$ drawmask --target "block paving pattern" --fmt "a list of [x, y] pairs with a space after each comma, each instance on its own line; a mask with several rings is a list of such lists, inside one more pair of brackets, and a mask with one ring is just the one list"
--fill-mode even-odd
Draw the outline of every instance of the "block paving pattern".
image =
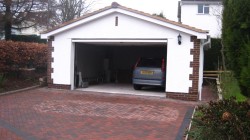
[[162, 121], [164, 122], [167, 118], [169, 122], [175, 121], [179, 115], [179, 112], [175, 109], [169, 107], [161, 106], [155, 107], [157, 106], [145, 105], [134, 105], [132, 106], [128, 104], [114, 103], [97, 102], [93, 101], [89, 102], [89, 101], [84, 102], [80, 101], [70, 101], [72, 100], [60, 101], [54, 100], [52, 101], [47, 101], [40, 104], [34, 106], [33, 108], [39, 112], [45, 112], [43, 113], [52, 112], [66, 114], [74, 115], [78, 115], [82, 116], [83, 115], [90, 116], [95, 116], [113, 118], [132, 119], [141, 120], [148, 121], [146, 120], [153, 121]]
[[171, 140], [176, 138], [185, 116], [187, 110], [194, 107], [197, 103], [174, 100], [162, 98], [112, 94], [62, 90], [42, 88], [26, 91], [13, 94], [0, 96], [0, 140], [84, 140]]

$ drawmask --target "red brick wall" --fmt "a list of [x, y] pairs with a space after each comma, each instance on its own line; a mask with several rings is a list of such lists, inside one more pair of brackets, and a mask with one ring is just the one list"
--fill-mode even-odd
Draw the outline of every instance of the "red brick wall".
[[51, 74], [53, 71], [53, 67], [52, 69], [51, 63], [53, 62], [52, 53], [54, 50], [53, 46], [52, 45], [52, 41], [54, 41], [54, 37], [50, 37], [48, 40], [48, 54], [47, 58], [48, 56], [47, 60], [48, 58], [47, 63], [47, 82], [49, 87], [52, 83], [53, 85], [53, 79], [51, 78]]
[[52, 88], [61, 89], [66, 89], [70, 90], [71, 88], [71, 86], [69, 85], [55, 84], [48, 84], [48, 88]]

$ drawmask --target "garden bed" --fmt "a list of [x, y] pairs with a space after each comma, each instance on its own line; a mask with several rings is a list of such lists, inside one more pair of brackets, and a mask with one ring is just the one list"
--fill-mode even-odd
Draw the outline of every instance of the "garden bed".
[[5, 92], [16, 90], [25, 88], [37, 85], [39, 85], [39, 83], [38, 79], [29, 79], [17, 78], [11, 77], [13, 78], [9, 78], [4, 81], [3, 85], [0, 89], [0, 93]]
[[29, 87], [30, 87], [34, 86], [39, 85], [39, 79], [40, 77], [44, 77], [46, 75], [43, 71], [43, 73], [37, 72], [36, 71], [32, 72], [28, 71], [30, 72], [26, 72], [10, 73], [4, 75], [4, 78], [1, 84], [0, 89], [0, 93], [11, 91], [22, 89]]

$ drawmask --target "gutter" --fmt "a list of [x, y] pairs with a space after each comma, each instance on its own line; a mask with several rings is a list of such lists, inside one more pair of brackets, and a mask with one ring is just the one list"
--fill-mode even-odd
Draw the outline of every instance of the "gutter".
[[207, 40], [203, 40], [201, 45], [203, 48], [208, 45], [208, 48], [211, 48], [211, 38], [209, 34], [207, 37]]

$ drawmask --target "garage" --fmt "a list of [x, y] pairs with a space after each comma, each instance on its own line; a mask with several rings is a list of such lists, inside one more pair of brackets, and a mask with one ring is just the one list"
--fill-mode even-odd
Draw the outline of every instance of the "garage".
[[139, 57], [150, 57], [164, 58], [165, 74], [165, 87], [164, 91], [165, 97], [170, 98], [195, 101], [201, 99], [201, 92], [203, 80], [203, 56], [204, 46], [210, 43], [207, 31], [188, 26], [181, 23], [158, 17], [133, 9], [122, 6], [115, 2], [109, 6], [63, 24], [41, 34], [41, 38], [48, 40], [48, 69], [47, 80], [49, 88], [55, 88], [72, 90], [86, 86], [85, 84], [94, 85], [108, 83], [131, 84], [132, 71]]
[[163, 42], [120, 42], [116, 43], [112, 42], [103, 43], [85, 43], [75, 42], [75, 74], [82, 77], [75, 79], [75, 87], [81, 87], [85, 86], [81, 84], [78, 79], [83, 79], [83, 83], [86, 82], [90, 86], [94, 84], [111, 83], [128, 84], [132, 84], [132, 75], [134, 67], [139, 58], [143, 57], [144, 58], [164, 58], [166, 61], [166, 55], [167, 41]]

